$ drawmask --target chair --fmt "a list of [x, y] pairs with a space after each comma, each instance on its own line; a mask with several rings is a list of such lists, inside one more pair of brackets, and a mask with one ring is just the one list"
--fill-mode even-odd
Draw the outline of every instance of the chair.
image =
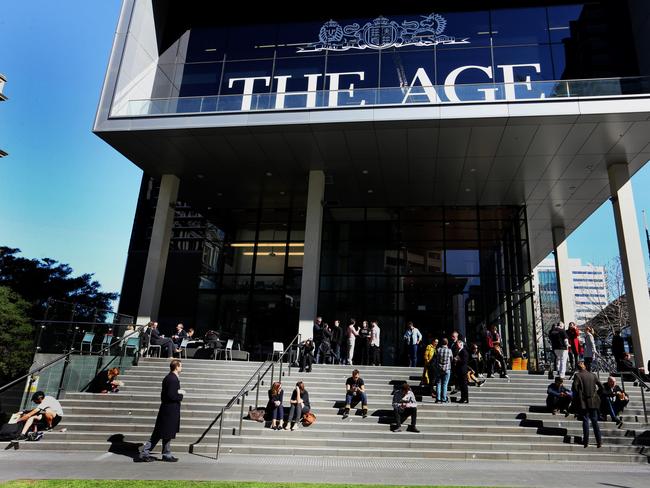
[[218, 351], [219, 353], [223, 352], [224, 354], [224, 359], [228, 360], [232, 360], [232, 348], [234, 343], [234, 339], [228, 339], [226, 345], [224, 349]]
[[[105, 353], [103, 352], [105, 348], [110, 346], [112, 342], [113, 336], [112, 334], [105, 334], [103, 338], [100, 350], [102, 351], [102, 355], [103, 354]], [[108, 351], [110, 354], [110, 349]]]
[[92, 353], [92, 345], [94, 338], [95, 334], [92, 332], [85, 332], [80, 345], [80, 353], [84, 354], [83, 353], [83, 346], [86, 345], [88, 346], [88, 351], [91, 355]]
[[271, 360], [275, 359], [276, 355], [279, 357], [277, 358], [281, 357], [284, 351], [284, 347], [283, 343], [279, 342], [273, 342], [273, 347], [272, 351]]
[[184, 353], [185, 355], [185, 359], [187, 359], [187, 346], [189, 342], [189, 339], [182, 339], [182, 340], [177, 352], [179, 354], [179, 358], [182, 358]]
[[147, 343], [145, 351], [143, 356], [147, 356], [151, 357], [152, 351], [153, 350], [157, 350], [157, 357], [161, 357], [161, 345], [157, 345], [151, 344], [151, 336], [150, 331], [147, 335]]
[[128, 338], [124, 347], [125, 349], [125, 355], [128, 354], [128, 350], [132, 348], [134, 351], [134, 355], [135, 355], [140, 345], [140, 338], [138, 337], [130, 337], [132, 338]]

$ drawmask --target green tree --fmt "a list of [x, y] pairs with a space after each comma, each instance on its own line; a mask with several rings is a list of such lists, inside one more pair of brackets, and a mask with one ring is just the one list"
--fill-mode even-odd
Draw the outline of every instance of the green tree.
[[[29, 317], [35, 320], [43, 319], [49, 298], [75, 304], [75, 320], [82, 321], [106, 320], [104, 314], [95, 315], [97, 310], [102, 311], [111, 310], [111, 302], [117, 298], [119, 294], [102, 292], [100, 283], [92, 279], [93, 274], [83, 274], [79, 276], [72, 276], [73, 271], [70, 266], [48, 258], [38, 259], [30, 259], [18, 256], [19, 249], [4, 247], [0, 247], [0, 286], [7, 286], [31, 304]], [[71, 315], [67, 314], [56, 318], [71, 320]]]
[[0, 285], [0, 386], [27, 371], [31, 365], [34, 351], [32, 325], [28, 315], [31, 305], [19, 295], [7, 287]]

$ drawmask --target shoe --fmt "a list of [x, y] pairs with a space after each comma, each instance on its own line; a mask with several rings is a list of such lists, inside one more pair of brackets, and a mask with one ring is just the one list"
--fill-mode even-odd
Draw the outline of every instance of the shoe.
[[[284, 430], [286, 431], [290, 429], [288, 425], [286, 425], [283, 427], [283, 431]], [[291, 430], [294, 430], [292, 427]]]
[[162, 459], [162, 461], [167, 462], [178, 462], [179, 459], [173, 456], [163, 456]]
[[435, 403], [438, 404], [438, 403], [442, 403], [442, 401], [437, 399], [436, 399]]
[[141, 457], [139, 458], [140, 462], [152, 462], [156, 461], [156, 458], [151, 456], [147, 456], [145, 457]]
[[588, 448], [588, 444], [583, 444], [583, 446], [584, 448]]
[[450, 395], [454, 395], [458, 393], [458, 391], [459, 390], [455, 389], [453, 390], [448, 394]]
[[410, 426], [406, 429], [410, 432], [416, 433], [420, 433], [420, 430], [418, 429], [414, 426]]
[[18, 441], [23, 441], [28, 439], [27, 435], [23, 434], [20, 434], [13, 440]]
[[489, 374], [488, 373], [487, 378], [494, 378], [493, 374]]
[[465, 404], [469, 403], [468, 399], [462, 399], [464, 400], [459, 400], [458, 403], [465, 403]]
[[366, 418], [368, 417], [368, 413], [367, 410], [363, 410], [362, 417], [362, 418]]
[[623, 421], [620, 417], [617, 422], [617, 428], [622, 428], [623, 426]]
[[483, 381], [479, 381], [477, 384], [477, 387], [481, 387], [485, 382], [485, 380], [481, 380]]
[[297, 428], [295, 425], [290, 428], [291, 431], [295, 431]]
[[553, 416], [557, 415], [558, 411], [557, 409], [553, 409], [551, 413], [553, 414], [551, 415], [555, 415]]
[[570, 416], [570, 412], [568, 410], [564, 410], [564, 413], [565, 417], [569, 417]]
[[598, 442], [597, 444], [597, 448], [602, 448], [602, 442]]
[[503, 374], [499, 376], [502, 378], [507, 379], [511, 378], [506, 374]]
[[347, 412], [346, 410], [343, 414], [342, 419], [344, 419], [348, 418], [349, 414], [348, 410]]
[[392, 432], [400, 432], [402, 431], [401, 427], [397, 427], [393, 429]]

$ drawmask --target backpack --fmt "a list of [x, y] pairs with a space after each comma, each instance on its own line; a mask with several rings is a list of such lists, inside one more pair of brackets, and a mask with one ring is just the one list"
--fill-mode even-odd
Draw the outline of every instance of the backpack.
[[250, 411], [249, 412], [249, 419], [252, 420], [259, 422], [264, 422], [266, 413], [265, 409], [261, 408], [262, 409], [254, 409]]
[[24, 422], [18, 422], [13, 424], [5, 424], [0, 427], [0, 441], [11, 441], [20, 435], [21, 431], [24, 426]]

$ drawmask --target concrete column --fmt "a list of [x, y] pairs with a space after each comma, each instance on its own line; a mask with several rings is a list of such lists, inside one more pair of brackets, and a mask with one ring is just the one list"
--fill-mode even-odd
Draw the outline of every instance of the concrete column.
[[325, 180], [324, 172], [319, 170], [310, 171], [309, 178], [308, 195], [306, 217], [304, 254], [301, 287], [299, 322], [299, 331], [302, 341], [312, 337], [313, 331], [313, 324], [318, 312], [318, 301], [320, 270], [322, 223]]
[[650, 358], [650, 327], [648, 323], [650, 319], [650, 300], [646, 278], [644, 257], [639, 233], [632, 187], [628, 167], [625, 163], [611, 165], [608, 170], [619, 249], [624, 281], [629, 318], [636, 363], [637, 367], [644, 367]]
[[568, 323], [575, 320], [574, 293], [572, 272], [569, 265], [568, 248], [566, 238], [566, 231], [564, 227], [557, 226], [552, 228], [556, 274], [558, 289], [558, 296], [560, 308], [560, 317], [567, 327]]
[[137, 319], [139, 325], [156, 319], [159, 309], [174, 218], [174, 209], [178, 194], [179, 180], [175, 175], [163, 175], [160, 187], [147, 259]]

